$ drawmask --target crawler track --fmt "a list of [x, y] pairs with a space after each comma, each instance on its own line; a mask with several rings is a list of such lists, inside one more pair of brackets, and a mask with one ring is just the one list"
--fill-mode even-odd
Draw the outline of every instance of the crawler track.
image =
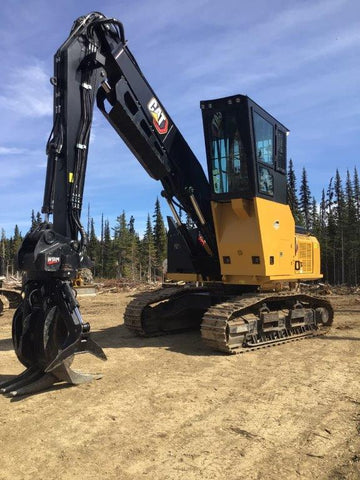
[[[124, 318], [124, 323], [130, 330], [139, 335], [144, 336], [156, 336], [178, 331], [199, 328], [202, 315], [199, 318], [199, 314], [204, 313], [211, 304], [211, 299], [207, 288], [186, 287], [167, 287], [148, 292], [143, 292], [137, 295], [128, 305], [125, 311]], [[196, 304], [193, 300], [197, 300]]]
[[207, 310], [202, 320], [201, 331], [203, 342], [213, 349], [232, 354], [270, 346], [324, 333], [333, 322], [333, 310], [331, 304], [323, 299], [307, 295], [298, 294], [294, 295], [286, 294], [273, 296], [265, 294], [238, 297], [214, 306]]
[[127, 306], [124, 317], [125, 325], [137, 334], [145, 336], [156, 336], [178, 331], [199, 328], [201, 323], [201, 333], [204, 343], [215, 350], [233, 354], [270, 346], [324, 333], [333, 322], [333, 310], [331, 304], [322, 298], [309, 295], [284, 293], [278, 294], [246, 294], [239, 296], [230, 296], [215, 287], [170, 287], [139, 294]]

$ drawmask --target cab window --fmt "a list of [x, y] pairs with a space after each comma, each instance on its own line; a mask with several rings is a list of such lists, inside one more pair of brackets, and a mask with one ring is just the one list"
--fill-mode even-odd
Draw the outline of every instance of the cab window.
[[254, 110], [253, 114], [254, 128], [255, 135], [256, 157], [257, 161], [273, 166], [273, 125], [267, 121], [256, 112]]
[[234, 113], [219, 111], [213, 114], [210, 124], [210, 143], [211, 165], [211, 172], [213, 187], [213, 191], [220, 194], [229, 193], [240, 193], [249, 189], [249, 185], [247, 161], [247, 156]]

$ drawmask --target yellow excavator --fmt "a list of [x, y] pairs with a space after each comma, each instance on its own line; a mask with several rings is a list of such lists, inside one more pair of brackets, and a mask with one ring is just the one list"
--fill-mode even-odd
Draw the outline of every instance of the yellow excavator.
[[[69, 36], [54, 56], [54, 123], [47, 145], [48, 161], [43, 206], [44, 222], [26, 235], [18, 254], [18, 265], [24, 273], [23, 299], [13, 318], [13, 342], [16, 354], [26, 369], [21, 375], [1, 386], [3, 392], [20, 395], [45, 388], [57, 381], [65, 381], [75, 384], [89, 381], [93, 377], [71, 370], [71, 364], [74, 354], [87, 352], [106, 360], [104, 352], [91, 338], [89, 324], [83, 321], [72, 285], [79, 269], [87, 266], [86, 248], [87, 240], [80, 218], [93, 107], [95, 103], [151, 177], [162, 182], [162, 196], [167, 200], [172, 216], [168, 218], [168, 251], [167, 282], [158, 290], [139, 294], [127, 306], [124, 319], [126, 326], [140, 335], [149, 336], [164, 334], [191, 328], [200, 328], [203, 341], [215, 350], [236, 353], [317, 334], [332, 324], [333, 310], [328, 301], [290, 289], [300, 282], [321, 279], [319, 242], [310, 233], [296, 227], [287, 201], [286, 154], [287, 128], [247, 96], [239, 94], [201, 102], [208, 171], [208, 176], [143, 75], [125, 40], [123, 25], [117, 20], [94, 12], [75, 20]], [[192, 219], [193, 228], [181, 222], [179, 208]]]

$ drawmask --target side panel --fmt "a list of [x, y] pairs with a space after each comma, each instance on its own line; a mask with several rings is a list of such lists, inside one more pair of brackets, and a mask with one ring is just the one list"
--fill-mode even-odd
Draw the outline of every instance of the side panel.
[[252, 199], [233, 199], [229, 202], [224, 203], [212, 202], [212, 208], [218, 245], [223, 282], [233, 284], [262, 285], [272, 282], [304, 280], [321, 278], [320, 272], [319, 245], [314, 237], [307, 236], [301, 241], [295, 241], [295, 224], [289, 206], [282, 204], [276, 204], [269, 200], [256, 197]]
[[296, 237], [296, 246], [295, 265], [295, 269], [303, 277], [310, 275], [316, 275], [316, 278], [322, 278], [322, 275], [320, 273], [321, 264], [320, 255], [320, 246], [318, 241], [315, 237], [307, 235], [297, 234]]

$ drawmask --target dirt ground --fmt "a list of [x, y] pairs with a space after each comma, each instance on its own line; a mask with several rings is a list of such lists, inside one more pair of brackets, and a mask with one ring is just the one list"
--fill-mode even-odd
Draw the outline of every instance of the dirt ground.
[[[359, 384], [360, 362], [360, 296], [331, 296], [336, 312], [334, 326], [326, 336], [291, 343], [236, 356], [230, 356], [214, 353], [203, 346], [198, 332], [148, 339], [134, 337], [122, 324], [124, 307], [131, 298], [129, 293], [108, 293], [92, 298], [81, 298], [81, 309], [85, 320], [91, 322], [94, 338], [105, 350], [109, 361], [102, 362], [89, 355], [77, 356], [73, 366], [82, 370], [103, 373], [103, 378], [90, 384], [74, 387], [60, 385], [36, 395], [11, 400], [5, 396], [0, 396], [0, 480], [35, 479], [114, 479], [119, 480], [142, 479], [166, 480], [305, 479], [360, 479], [360, 397]], [[10, 337], [12, 312], [8, 311], [0, 319], [0, 382], [23, 370], [13, 351]]]

